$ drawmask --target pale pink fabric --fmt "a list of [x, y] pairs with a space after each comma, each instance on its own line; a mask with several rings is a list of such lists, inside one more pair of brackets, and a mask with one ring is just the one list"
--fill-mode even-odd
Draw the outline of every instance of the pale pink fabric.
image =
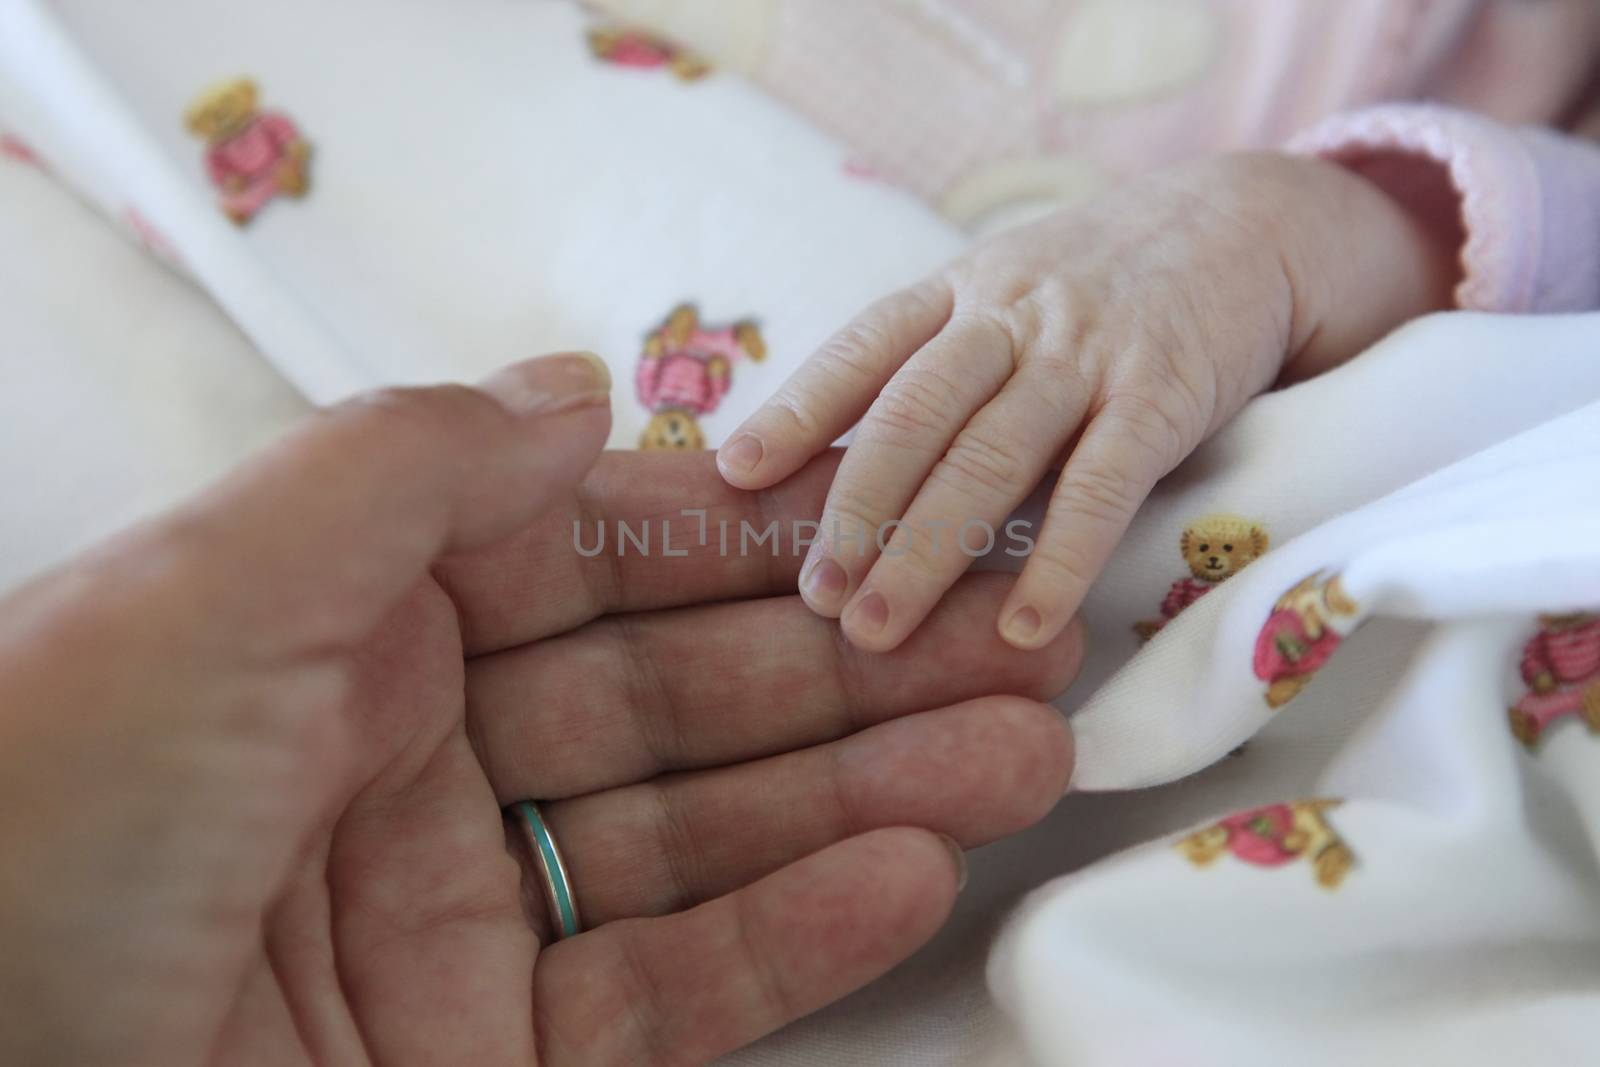
[[[774, 11], [765, 39], [746, 42], [735, 66], [850, 145], [857, 170], [907, 187], [962, 221], [970, 221], [973, 203], [1007, 195], [1005, 179], [1015, 174], [1024, 192], [1078, 194], [1184, 158], [1221, 151], [1284, 146], [1337, 159], [1412, 199], [1434, 177], [1425, 210], [1460, 214], [1465, 234], [1460, 306], [1485, 310], [1550, 311], [1600, 308], [1600, 163], [1593, 149], [1568, 139], [1511, 126], [1571, 127], [1595, 101], [1600, 83], [1600, 0], [1164, 0], [857, 0], [749, 0]], [[1090, 28], [1114, 35], [1138, 10], [1185, 17], [1184, 33], [1209, 40], [1185, 78], [1113, 99], [1075, 99], [1061, 88], [1062, 56], [1082, 55]], [[1105, 47], [1136, 66], [1148, 40], [1124, 36]], [[654, 5], [663, 34], [684, 33], [669, 3]], [[1074, 190], [1050, 189], [1050, 173], [1070, 174]], [[589, 0], [602, 10], [633, 6], [617, 0]], [[715, 54], [718, 41], [684, 41]], [[1147, 19], [1141, 32], [1153, 38], [1162, 32]]]
[[[1330, 114], [1385, 102], [1430, 100], [1515, 123], [1550, 124], [1563, 120], [1592, 81], [1600, 32], [1600, 5], [1591, 0], [1149, 0], [750, 0], [774, 10], [765, 39], [747, 43], [736, 67], [855, 148], [861, 163], [937, 202], [963, 179], [1001, 160], [1064, 156], [1088, 161], [1110, 180], [1183, 158], [1225, 149], [1270, 148]], [[1186, 80], [1115, 98], [1079, 103], [1059, 92], [1060, 69], [1074, 42], [1145, 10], [1144, 25], [1186, 8], [1210, 46]], [[662, 33], [692, 32], [692, 23], [675, 23], [671, 14], [694, 0], [642, 6], [615, 0], [589, 0], [599, 8], [657, 15]], [[1138, 36], [1106, 42], [1106, 47], [1135, 64], [1148, 43]], [[684, 41], [715, 55], [719, 41]]]
[[[1289, 147], [1339, 161], [1390, 187], [1400, 199], [1413, 200], [1412, 189], [1433, 187], [1453, 196], [1466, 234], [1461, 256], [1463, 279], [1455, 295], [1459, 306], [1469, 309], [1514, 312], [1557, 312], [1600, 308], [1600, 147], [1546, 130], [1512, 128], [1481, 116], [1429, 105], [1386, 105], [1330, 119], [1291, 141]], [[1442, 169], [1446, 182], [1430, 182], [1424, 171]], [[1386, 164], [1379, 169], [1367, 165], [1380, 158]], [[1418, 205], [1434, 214], [1438, 206]]]

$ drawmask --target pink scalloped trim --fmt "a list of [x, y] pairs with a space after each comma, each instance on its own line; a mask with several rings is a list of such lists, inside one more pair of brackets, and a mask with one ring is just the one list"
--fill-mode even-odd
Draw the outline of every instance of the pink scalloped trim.
[[1544, 223], [1538, 179], [1531, 160], [1505, 128], [1475, 116], [1427, 105], [1385, 105], [1331, 118], [1293, 139], [1288, 150], [1348, 164], [1381, 151], [1414, 154], [1444, 167], [1457, 194], [1466, 237], [1459, 259], [1463, 275], [1454, 297], [1462, 309], [1521, 313], [1532, 308]]

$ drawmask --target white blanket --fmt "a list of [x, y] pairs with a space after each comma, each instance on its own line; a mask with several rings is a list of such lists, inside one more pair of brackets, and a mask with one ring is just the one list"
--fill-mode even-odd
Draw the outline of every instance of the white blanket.
[[1186, 610], [1078, 708], [1079, 789], [1147, 788], [1202, 771], [1172, 788], [1070, 800], [1032, 840], [1036, 851], [1059, 847], [1057, 871], [1081, 865], [1095, 846], [1161, 834], [1160, 840], [1038, 889], [1009, 927], [988, 967], [993, 990], [1024, 1027], [1040, 1062], [1058, 1064], [1586, 1063], [1600, 933], [1600, 785], [1600, 615], [1600, 542], [1600, 314], [1537, 320], [1452, 315], [1410, 327], [1336, 373], [1257, 402], [1158, 491], [1089, 607], [1101, 671], [1183, 564], [1177, 550], [1183, 527], [1213, 511], [1241, 513], [1283, 543]]
[[[510, 360], [543, 351], [589, 348], [609, 360], [626, 400], [646, 336], [680, 303], [694, 303], [708, 328], [750, 320], [760, 329], [770, 360], [736, 360], [726, 401], [700, 420], [713, 444], [868, 295], [908, 282], [956, 251], [961, 238], [907, 195], [849, 170], [844, 152], [739, 80], [719, 75], [684, 83], [667, 71], [600, 64], [590, 54], [579, 9], [565, 3], [407, 0], [296, 0], [229, 7], [223, 19], [214, 0], [9, 0], [0, 6], [0, 119], [114, 219], [136, 218], [229, 314], [289, 380], [318, 402], [383, 383], [475, 378]], [[242, 75], [259, 85], [261, 111], [286, 115], [311, 145], [308, 195], [271, 201], [243, 228], [225, 220], [206, 172], [207, 145], [184, 128], [184, 112], [208, 85]], [[642, 403], [619, 404], [613, 444], [633, 447], [651, 414]]]

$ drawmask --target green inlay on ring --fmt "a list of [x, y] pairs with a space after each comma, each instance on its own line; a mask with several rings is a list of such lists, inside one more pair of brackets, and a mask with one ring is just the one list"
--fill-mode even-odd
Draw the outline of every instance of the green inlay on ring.
[[530, 802], [525, 801], [517, 803], [516, 808], [533, 832], [547, 875], [547, 885], [553, 890], [563, 938], [574, 936], [580, 932], [572, 895], [563, 865], [556, 851], [552, 836], [536, 806]]

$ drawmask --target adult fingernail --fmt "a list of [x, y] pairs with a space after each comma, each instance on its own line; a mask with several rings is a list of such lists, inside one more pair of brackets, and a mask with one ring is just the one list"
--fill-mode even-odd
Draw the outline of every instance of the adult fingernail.
[[751, 473], [760, 463], [764, 455], [764, 446], [760, 439], [752, 434], [746, 433], [737, 437], [719, 450], [718, 461], [725, 474], [744, 475]]
[[1032, 646], [1042, 626], [1041, 614], [1032, 606], [1024, 606], [1013, 613], [1004, 625], [1003, 636], [1007, 642], [1020, 647]]
[[860, 599], [850, 611], [848, 621], [851, 627], [863, 636], [874, 636], [883, 630], [889, 618], [889, 607], [885, 598], [877, 592], [870, 592]]
[[812, 567], [805, 578], [804, 589], [812, 603], [822, 607], [833, 608], [848, 586], [848, 576], [841, 566], [830, 558], [822, 557]]
[[519, 416], [548, 415], [590, 406], [597, 406], [610, 403], [611, 376], [607, 365], [594, 353], [578, 352], [543, 357], [523, 362], [501, 370], [481, 383], [480, 388], [494, 397], [511, 412]]
[[969, 868], [968, 861], [964, 851], [957, 841], [947, 835], [937, 834], [939, 838], [950, 853], [954, 861], [957, 874], [957, 892], [962, 891], [968, 882]]

